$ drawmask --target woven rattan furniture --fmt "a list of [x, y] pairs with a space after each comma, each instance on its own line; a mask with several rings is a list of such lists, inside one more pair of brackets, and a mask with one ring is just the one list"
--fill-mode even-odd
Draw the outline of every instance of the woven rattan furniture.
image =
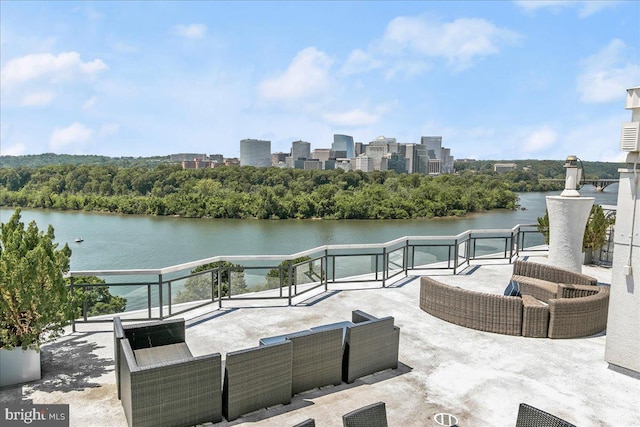
[[185, 324], [183, 319], [147, 323], [135, 325], [123, 325], [117, 316], [114, 320], [114, 345], [116, 368], [116, 380], [119, 394], [129, 426], [187, 426], [209, 422], [221, 421], [221, 357], [219, 353], [194, 358], [185, 342]]
[[344, 382], [350, 383], [363, 376], [387, 369], [396, 369], [398, 365], [399, 337], [400, 329], [394, 325], [394, 317], [377, 318], [359, 310], [352, 311], [352, 321], [355, 325], [346, 327], [342, 374]]
[[292, 395], [308, 390], [329, 385], [339, 385], [342, 381], [343, 335], [342, 328], [325, 330], [305, 331], [285, 336], [285, 338], [293, 343], [292, 370]]
[[575, 425], [553, 415], [529, 405], [524, 403], [520, 403], [516, 424], [516, 427], [576, 427]]
[[550, 299], [558, 297], [558, 283], [588, 286], [593, 286], [597, 285], [597, 279], [590, 276], [564, 269], [544, 264], [518, 260], [515, 260], [511, 280], [518, 282], [521, 295], [528, 294], [546, 302]]
[[477, 292], [447, 285], [424, 275], [421, 279], [420, 300], [420, 308], [431, 315], [455, 324], [484, 331], [512, 335], [522, 335], [523, 308], [522, 298], [517, 297]]
[[250, 412], [278, 404], [287, 404], [291, 402], [292, 392], [292, 368], [293, 342], [286, 340], [281, 342], [227, 353], [225, 362], [222, 404], [222, 411], [225, 418], [230, 421]]
[[523, 312], [522, 331], [522, 336], [529, 337], [547, 337], [549, 320], [549, 310], [546, 304], [542, 302], [530, 295], [522, 295]]
[[547, 304], [530, 295], [525, 295], [521, 298], [478, 292], [447, 285], [428, 277], [421, 277], [420, 304], [421, 309], [434, 316], [458, 325], [490, 332], [531, 337], [568, 338], [587, 336], [599, 333], [606, 329], [609, 298], [609, 286], [602, 286], [557, 284], [557, 293], [566, 297], [550, 298]]
[[384, 402], [378, 402], [355, 410], [343, 415], [342, 418], [344, 427], [387, 427], [386, 407]]
[[590, 292], [585, 296], [551, 299], [548, 304], [549, 316], [548, 338], [570, 338], [594, 335], [606, 329], [610, 291], [609, 286], [592, 286], [593, 290], [578, 289], [574, 286], [567, 290], [560, 290], [570, 295], [583, 295]]

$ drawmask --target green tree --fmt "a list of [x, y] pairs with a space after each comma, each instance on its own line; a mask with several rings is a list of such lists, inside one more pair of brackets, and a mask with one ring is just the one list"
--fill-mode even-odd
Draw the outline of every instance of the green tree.
[[58, 244], [54, 243], [54, 229], [50, 224], [46, 233], [39, 230], [37, 225], [33, 220], [26, 228], [21, 221], [21, 210], [17, 209], [8, 222], [1, 224], [0, 239], [0, 347], [8, 349], [19, 347], [26, 349], [32, 345], [39, 349], [41, 343], [62, 335], [63, 327], [71, 320], [73, 313], [70, 295], [63, 276], [68, 269], [71, 251], [66, 243], [63, 248], [58, 249]]
[[[83, 307], [86, 307], [87, 316], [96, 316], [106, 314], [119, 313], [125, 311], [127, 302], [126, 298], [112, 295], [109, 290], [108, 286], [84, 287], [78, 286], [74, 291], [73, 299], [74, 315], [77, 318], [82, 316], [83, 312]], [[79, 284], [91, 284], [98, 285], [107, 283], [103, 280], [95, 276], [79, 276], [74, 278], [74, 283]], [[67, 277], [66, 281], [69, 285], [71, 280]]]
[[[201, 265], [190, 271], [194, 275], [186, 279], [184, 289], [178, 292], [173, 303], [182, 303], [203, 300], [212, 299], [212, 278], [211, 271], [217, 269], [221, 269], [221, 296], [229, 296], [229, 286], [231, 285], [232, 294], [238, 294], [247, 292], [247, 289], [244, 272], [241, 266], [224, 261]], [[218, 276], [217, 271], [213, 271], [213, 298], [217, 298], [218, 294], [218, 285], [216, 282]]]
[[[280, 271], [282, 271], [283, 283], [287, 285], [292, 266], [311, 260], [308, 256], [303, 256], [290, 261], [284, 261], [279, 264], [279, 268], [270, 269], [266, 276], [267, 282], [265, 289], [274, 289], [280, 287]], [[295, 285], [299, 279], [295, 273], [299, 271], [293, 270], [292, 277], [292, 285]], [[301, 272], [303, 273], [313, 274], [313, 266], [309, 263], [309, 268], [307, 272]]]
[[602, 247], [606, 242], [607, 229], [615, 222], [615, 218], [607, 218], [604, 213], [602, 206], [598, 204], [593, 204], [590, 214], [589, 219], [585, 228], [585, 232], [583, 240], [583, 251], [590, 250], [596, 250]]

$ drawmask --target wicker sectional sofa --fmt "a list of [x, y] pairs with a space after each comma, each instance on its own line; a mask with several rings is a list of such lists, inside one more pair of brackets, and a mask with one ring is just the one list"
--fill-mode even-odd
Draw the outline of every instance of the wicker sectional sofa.
[[[452, 323], [471, 328], [489, 332], [530, 337], [570, 338], [594, 335], [606, 329], [609, 297], [609, 286], [597, 286], [597, 281], [591, 277], [540, 264], [516, 261], [512, 280], [518, 280], [522, 297], [484, 293], [447, 285], [426, 276], [421, 278], [420, 301], [420, 308], [430, 314]], [[567, 282], [551, 282], [557, 279]], [[525, 276], [529, 274], [535, 277]]]
[[256, 410], [280, 404], [289, 404], [294, 395], [307, 390], [354, 381], [363, 376], [398, 366], [399, 327], [395, 326], [393, 317], [377, 318], [361, 311], [352, 311], [352, 320], [313, 328], [309, 330], [261, 339], [259, 346], [227, 353], [224, 367], [219, 353], [203, 356], [193, 357], [185, 341], [185, 320], [181, 319], [123, 325], [120, 318], [114, 318], [114, 357], [117, 389], [129, 426], [185, 426], [221, 421], [223, 414], [228, 422]]
[[123, 325], [117, 316], [114, 320], [114, 349], [115, 367], [118, 396], [121, 400], [129, 426], [184, 426], [221, 421], [221, 357], [219, 353], [202, 356], [193, 357], [185, 342], [185, 325], [183, 319], [153, 322], [134, 325]]
[[515, 260], [511, 280], [518, 282], [521, 294], [526, 294], [534, 296], [538, 299], [546, 302], [550, 299], [558, 297], [558, 284], [568, 284], [588, 286], [597, 286], [597, 280], [591, 276], [544, 264]]

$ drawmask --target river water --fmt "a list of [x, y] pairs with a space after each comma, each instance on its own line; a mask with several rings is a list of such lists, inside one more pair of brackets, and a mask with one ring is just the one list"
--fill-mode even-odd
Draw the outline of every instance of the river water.
[[[496, 210], [460, 218], [416, 220], [237, 220], [172, 218], [64, 211], [22, 209], [22, 220], [26, 223], [34, 219], [42, 230], [49, 224], [54, 226], [57, 242], [68, 243], [72, 250], [71, 270], [81, 270], [159, 268], [220, 255], [285, 255], [328, 244], [383, 243], [403, 236], [454, 235], [470, 229], [505, 229], [520, 224], [535, 224], [538, 217], [545, 214], [545, 196], [559, 193], [520, 193], [521, 210]], [[596, 203], [615, 205], [617, 198], [617, 184], [600, 193], [595, 192], [591, 186], [581, 189], [581, 195], [596, 197]], [[14, 209], [4, 208], [0, 209], [0, 218], [4, 223], [8, 220]], [[73, 241], [78, 237], [85, 239], [81, 244]]]

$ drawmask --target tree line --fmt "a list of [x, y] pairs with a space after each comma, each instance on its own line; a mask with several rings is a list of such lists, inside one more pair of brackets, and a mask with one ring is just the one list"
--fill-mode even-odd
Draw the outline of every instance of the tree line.
[[377, 171], [371, 172], [334, 170], [328, 171], [309, 171], [293, 169], [243, 167], [223, 167], [212, 169], [184, 170], [174, 165], [161, 165], [153, 168], [135, 167], [124, 168], [111, 165], [54, 165], [37, 168], [0, 168], [0, 205], [67, 210], [79, 210], [196, 218], [255, 218], [259, 219], [314, 218], [347, 219], [425, 218], [457, 215], [499, 208], [513, 209], [518, 205], [516, 192], [530, 184], [531, 176], [518, 177], [524, 182], [511, 180], [504, 176], [470, 173], [460, 175], [443, 175], [434, 177], [417, 174], [398, 174], [392, 171]]
[[[455, 161], [455, 168], [457, 172], [470, 171], [474, 171], [480, 173], [488, 173], [493, 171], [493, 165], [497, 163], [513, 163], [517, 165], [517, 171], [531, 173], [540, 178], [564, 179], [566, 175], [566, 170], [563, 166], [565, 162], [564, 160], [519, 160], [499, 161], [495, 160]], [[619, 178], [618, 169], [624, 167], [624, 163], [619, 163], [592, 161], [583, 161], [582, 166], [585, 178], [602, 179], [615, 179]]]

